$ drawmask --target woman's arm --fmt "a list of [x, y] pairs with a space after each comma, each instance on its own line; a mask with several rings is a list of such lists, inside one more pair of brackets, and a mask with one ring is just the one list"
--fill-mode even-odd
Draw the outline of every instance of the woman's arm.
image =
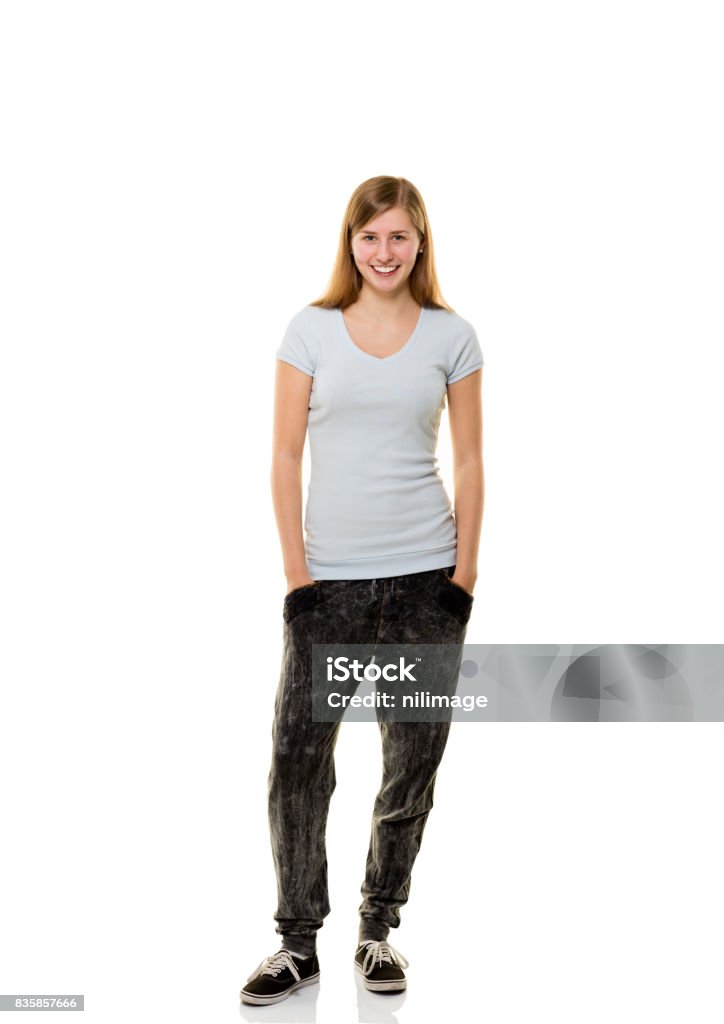
[[477, 565], [484, 501], [484, 480], [482, 446], [482, 368], [448, 386], [448, 406], [454, 466], [454, 512], [457, 531], [457, 557], [453, 580], [469, 593], [473, 593], [478, 574]]
[[287, 592], [313, 581], [306, 563], [302, 518], [302, 459], [307, 428], [309, 400], [313, 378], [295, 367], [281, 360], [277, 360], [275, 391], [271, 485], [275, 516], [282, 550], [284, 570], [287, 581]]

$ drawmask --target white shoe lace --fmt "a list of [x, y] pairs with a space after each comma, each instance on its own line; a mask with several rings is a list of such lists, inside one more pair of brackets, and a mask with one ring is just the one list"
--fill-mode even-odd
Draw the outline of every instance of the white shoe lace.
[[288, 968], [296, 981], [300, 981], [300, 976], [291, 954], [288, 950], [282, 949], [277, 953], [263, 960], [249, 978], [249, 982], [258, 976], [267, 974], [275, 978], [283, 969]]
[[379, 941], [370, 940], [360, 944], [366, 946], [367, 950], [362, 967], [364, 975], [369, 975], [377, 964], [380, 966], [384, 963], [404, 968], [409, 967], [409, 963], [403, 955], [396, 950], [386, 941]]

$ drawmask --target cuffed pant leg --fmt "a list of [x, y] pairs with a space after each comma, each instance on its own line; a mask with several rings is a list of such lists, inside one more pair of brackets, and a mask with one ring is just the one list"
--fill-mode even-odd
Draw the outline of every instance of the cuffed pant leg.
[[384, 767], [382, 784], [374, 805], [371, 836], [362, 891], [363, 901], [360, 907], [359, 941], [387, 939], [390, 929], [400, 925], [400, 908], [408, 901], [413, 864], [419, 851], [426, 822], [432, 806], [436, 774], [448, 737], [450, 722], [407, 722], [389, 723], [381, 722]]
[[290, 628], [286, 631], [281, 676], [276, 698], [272, 737], [272, 761], [268, 779], [268, 804], [270, 836], [277, 883], [276, 931], [289, 948], [306, 955], [314, 952], [317, 933], [329, 911], [326, 845], [326, 826], [331, 796], [336, 786], [334, 750], [340, 723], [312, 722], [312, 702], [311, 656], [306, 643], [298, 641]]
[[[379, 722], [382, 739], [383, 780], [375, 801], [360, 912], [359, 939], [386, 940], [390, 929], [400, 925], [400, 909], [408, 900], [413, 866], [421, 845], [424, 830], [432, 805], [437, 772], [447, 743], [451, 724], [449, 718], [443, 721]], [[378, 642], [397, 644], [446, 644], [461, 655], [473, 598], [450, 581], [454, 566], [447, 571], [437, 570], [427, 573], [395, 578], [387, 582]]]

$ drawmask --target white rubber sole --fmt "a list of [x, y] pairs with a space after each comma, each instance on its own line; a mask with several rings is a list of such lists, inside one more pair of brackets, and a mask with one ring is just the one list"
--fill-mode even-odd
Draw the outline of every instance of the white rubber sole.
[[240, 993], [240, 997], [241, 1001], [248, 1004], [261, 1005], [271, 1004], [280, 1002], [289, 997], [290, 994], [302, 988], [316, 983], [320, 980], [320, 971], [315, 974], [296, 983], [280, 994], [265, 996], [261, 996], [246, 992], [242, 989]]
[[370, 991], [376, 992], [385, 991], [389, 992], [404, 991], [408, 985], [406, 979], [385, 981], [372, 981], [365, 975], [361, 966], [355, 959], [354, 964], [355, 970], [359, 973], [366, 988]]

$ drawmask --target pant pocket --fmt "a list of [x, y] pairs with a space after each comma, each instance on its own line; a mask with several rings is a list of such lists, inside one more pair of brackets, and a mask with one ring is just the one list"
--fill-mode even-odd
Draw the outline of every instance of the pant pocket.
[[299, 615], [316, 607], [319, 601], [321, 592], [321, 581], [316, 581], [291, 590], [285, 597], [283, 604], [283, 618], [288, 624]]
[[462, 625], [466, 625], [470, 618], [475, 597], [452, 580], [445, 569], [439, 569], [440, 581], [435, 593], [436, 600], [440, 607], [453, 617]]

